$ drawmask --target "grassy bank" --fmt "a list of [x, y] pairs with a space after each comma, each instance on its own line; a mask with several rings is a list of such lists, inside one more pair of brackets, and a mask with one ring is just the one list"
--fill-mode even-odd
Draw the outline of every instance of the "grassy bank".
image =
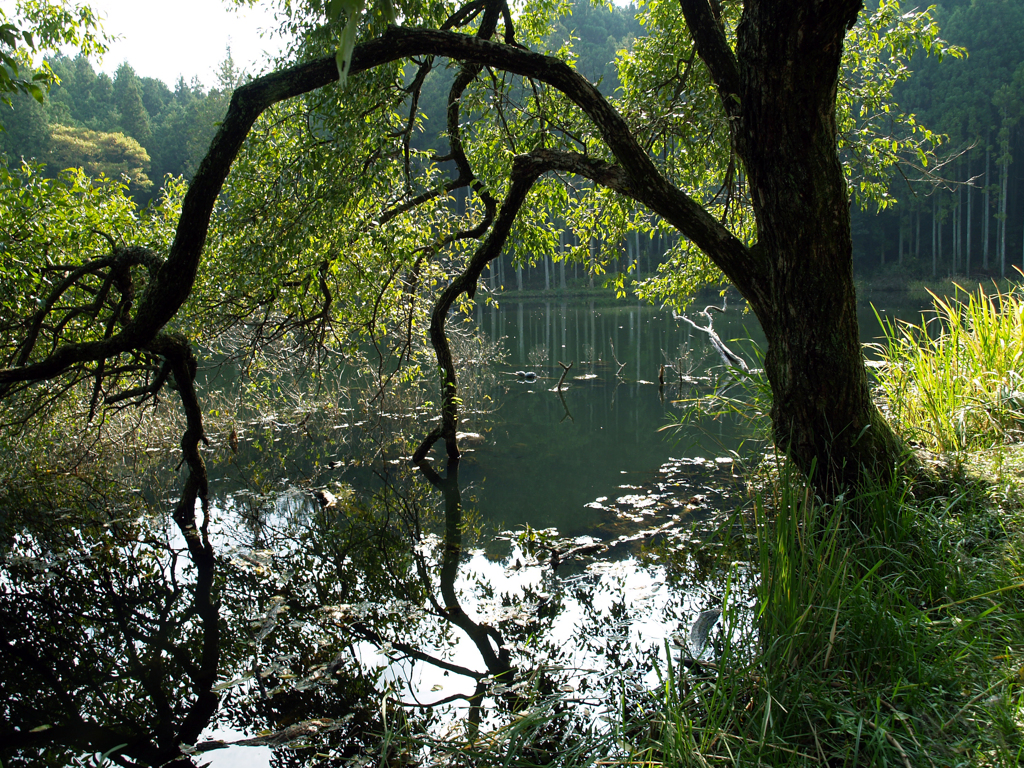
[[1024, 300], [1014, 291], [939, 301], [930, 323], [889, 326], [878, 390], [893, 423], [919, 450], [937, 479], [927, 487], [903, 484], [874, 488], [831, 504], [821, 504], [802, 480], [782, 468], [773, 472], [754, 501], [756, 556], [762, 576], [748, 642], [727, 645], [709, 689], [687, 684], [688, 670], [678, 667], [660, 691], [662, 726], [642, 754], [655, 764], [674, 765], [1019, 765], [1024, 759], [1024, 507], [1021, 502], [1024, 459], [1020, 428], [1024, 415]]
[[801, 481], [784, 473], [755, 503], [758, 558], [762, 576], [756, 599], [756, 619], [745, 641], [727, 646], [708, 689], [693, 684], [691, 672], [679, 667], [660, 692], [663, 726], [642, 754], [656, 764], [809, 765], [1019, 765], [1022, 757], [1020, 694], [1024, 641], [1022, 518], [1016, 484], [966, 473], [948, 484], [946, 492], [922, 500], [896, 488], [880, 488], [831, 505], [819, 504]]

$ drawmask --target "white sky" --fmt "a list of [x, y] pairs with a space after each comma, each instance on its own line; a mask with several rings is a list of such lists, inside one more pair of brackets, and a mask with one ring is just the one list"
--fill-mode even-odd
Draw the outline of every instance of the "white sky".
[[189, 82], [195, 75], [208, 88], [215, 86], [215, 72], [225, 57], [228, 44], [237, 67], [251, 73], [260, 71], [259, 62], [266, 59], [265, 51], [276, 52], [281, 46], [280, 37], [267, 34], [274, 29], [273, 13], [262, 7], [236, 10], [221, 0], [83, 0], [104, 19], [103, 28], [109, 35], [121, 37], [112, 44], [100, 63], [93, 61], [94, 68], [112, 75], [123, 61], [127, 61], [140, 76], [162, 79], [172, 90], [180, 74]]

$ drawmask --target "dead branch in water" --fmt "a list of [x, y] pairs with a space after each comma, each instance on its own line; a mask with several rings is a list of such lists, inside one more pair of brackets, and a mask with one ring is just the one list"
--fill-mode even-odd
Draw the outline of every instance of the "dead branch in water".
[[700, 326], [688, 317], [677, 313], [673, 309], [673, 318], [677, 320], [683, 320], [695, 329], [706, 334], [711, 344], [722, 360], [724, 365], [731, 368], [739, 368], [744, 375], [749, 375], [750, 369], [745, 360], [728, 348], [718, 335], [713, 328], [713, 318], [710, 311], [724, 312], [726, 308], [726, 303], [724, 299], [722, 307], [710, 305], [700, 312], [707, 320], [707, 326]]

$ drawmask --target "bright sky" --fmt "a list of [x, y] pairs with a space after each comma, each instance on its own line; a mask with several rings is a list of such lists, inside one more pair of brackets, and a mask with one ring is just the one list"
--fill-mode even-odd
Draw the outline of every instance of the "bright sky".
[[273, 13], [259, 7], [236, 10], [221, 0], [84, 0], [104, 19], [103, 28], [109, 35], [121, 37], [110, 48], [96, 68], [113, 75], [122, 62], [127, 61], [140, 76], [162, 79], [172, 89], [180, 74], [189, 82], [195, 75], [208, 88], [215, 85], [215, 73], [229, 45], [236, 65], [250, 73], [258, 72], [266, 51], [276, 52], [281, 46], [281, 38], [267, 34], [274, 29]]

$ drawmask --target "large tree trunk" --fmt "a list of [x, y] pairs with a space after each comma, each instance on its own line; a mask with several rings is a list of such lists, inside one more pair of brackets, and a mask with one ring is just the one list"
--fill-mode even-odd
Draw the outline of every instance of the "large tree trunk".
[[775, 441], [826, 493], [860, 483], [865, 474], [886, 479], [906, 452], [872, 401], [860, 344], [854, 283], [848, 189], [838, 157], [835, 106], [843, 40], [861, 5], [857, 0], [824, 4], [809, 2], [780, 4], [763, 0], [750, 0], [738, 31], [737, 55], [740, 97], [734, 143], [747, 168], [758, 235], [758, 248], [767, 268], [769, 284], [764, 292], [744, 290], [767, 337], [766, 371], [773, 392], [772, 418]]

